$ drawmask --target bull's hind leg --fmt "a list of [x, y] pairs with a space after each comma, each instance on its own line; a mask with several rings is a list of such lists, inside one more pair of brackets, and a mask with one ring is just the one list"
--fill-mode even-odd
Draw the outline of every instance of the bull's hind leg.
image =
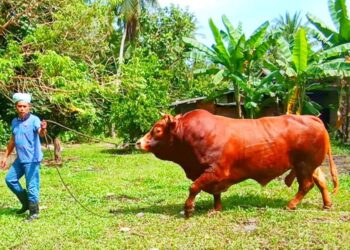
[[327, 188], [327, 184], [326, 179], [324, 174], [320, 168], [316, 168], [313, 174], [313, 179], [320, 191], [322, 195], [323, 203], [323, 208], [325, 209], [329, 209], [332, 205], [332, 204], [329, 193]]
[[284, 180], [285, 184], [289, 187], [291, 186], [296, 176], [295, 172], [292, 168], [290, 172], [287, 176], [286, 176]]
[[221, 211], [222, 209], [221, 197], [221, 193], [216, 194], [212, 195], [214, 196], [214, 210], [217, 211]]
[[294, 198], [288, 203], [287, 208], [292, 210], [296, 208], [296, 207], [304, 197], [311, 189], [314, 185], [313, 173], [314, 169], [310, 167], [303, 163], [298, 166], [295, 167], [295, 172], [299, 186], [298, 191]]

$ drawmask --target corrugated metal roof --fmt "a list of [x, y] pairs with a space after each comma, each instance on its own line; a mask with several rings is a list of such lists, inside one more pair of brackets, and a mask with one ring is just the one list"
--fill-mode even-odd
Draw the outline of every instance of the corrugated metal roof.
[[197, 97], [195, 98], [188, 99], [182, 100], [178, 100], [172, 103], [171, 106], [176, 106], [182, 104], [186, 104], [195, 103], [200, 100], [206, 99], [208, 97]]

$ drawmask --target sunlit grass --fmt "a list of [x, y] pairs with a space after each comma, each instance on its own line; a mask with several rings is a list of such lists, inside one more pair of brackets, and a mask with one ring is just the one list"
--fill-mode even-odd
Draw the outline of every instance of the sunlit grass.
[[[288, 189], [281, 180], [276, 180], [263, 187], [252, 181], [246, 181], [231, 187], [223, 196], [223, 212], [209, 216], [208, 212], [213, 206], [212, 196], [203, 192], [197, 199], [195, 215], [188, 220], [184, 220], [181, 214], [184, 202], [187, 197], [190, 183], [179, 166], [165, 161], [160, 161], [150, 154], [119, 154], [113, 149], [99, 144], [66, 147], [64, 151], [65, 164], [60, 170], [70, 189], [85, 206], [97, 213], [110, 218], [97, 217], [82, 209], [69, 195], [60, 181], [55, 169], [44, 165], [41, 171], [42, 184], [41, 197], [41, 219], [32, 223], [24, 223], [25, 216], [15, 216], [14, 211], [19, 205], [15, 198], [5, 186], [4, 181], [0, 182], [0, 249], [140, 249], [256, 249], [260, 248], [273, 249], [324, 249], [347, 248], [350, 244], [350, 176], [346, 174], [341, 175], [341, 188], [339, 194], [333, 197], [334, 207], [329, 211], [321, 210], [322, 202], [320, 192], [315, 188], [306, 196], [298, 210], [291, 212], [283, 208], [296, 192], [297, 184]], [[6, 173], [1, 171], [0, 178], [4, 179]]]

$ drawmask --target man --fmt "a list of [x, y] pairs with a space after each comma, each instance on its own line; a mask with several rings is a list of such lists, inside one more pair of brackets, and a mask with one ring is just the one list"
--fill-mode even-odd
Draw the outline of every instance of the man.
[[[17, 157], [9, 170], [5, 180], [7, 185], [10, 189], [17, 197], [22, 204], [22, 208], [15, 213], [21, 214], [29, 210], [29, 215], [27, 220], [31, 221], [39, 217], [39, 205], [40, 177], [40, 164], [43, 158], [39, 136], [44, 137], [47, 133], [46, 129], [47, 125], [46, 121], [40, 122], [40, 119], [36, 116], [30, 113], [31, 102], [31, 98], [30, 94], [24, 93], [17, 93], [13, 95], [13, 99], [18, 116], [12, 120], [12, 135], [9, 142], [3, 159], [0, 163], [0, 168], [5, 169], [7, 158], [16, 147]], [[19, 179], [25, 174], [26, 186], [27, 190], [22, 188]]]

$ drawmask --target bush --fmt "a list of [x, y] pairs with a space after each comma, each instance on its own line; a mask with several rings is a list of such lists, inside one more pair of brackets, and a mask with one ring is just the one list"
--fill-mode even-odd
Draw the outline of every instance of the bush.
[[0, 148], [5, 147], [7, 144], [10, 138], [11, 134], [10, 127], [4, 121], [0, 120]]

